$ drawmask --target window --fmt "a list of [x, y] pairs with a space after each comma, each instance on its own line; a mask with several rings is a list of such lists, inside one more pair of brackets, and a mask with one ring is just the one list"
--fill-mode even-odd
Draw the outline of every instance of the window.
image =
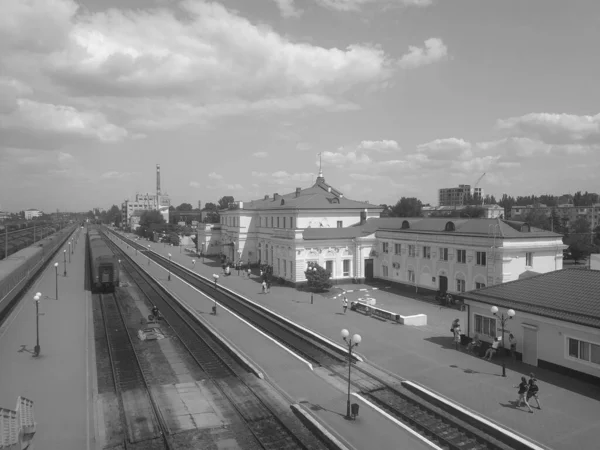
[[394, 253], [397, 255], [401, 254], [401, 244], [396, 243], [395, 245], [394, 243]]
[[280, 217], [277, 217], [277, 228], [280, 228]]
[[462, 249], [458, 249], [460, 250], [457, 250], [457, 262], [460, 263], [465, 264], [466, 262], [466, 250]]
[[280, 265], [281, 261], [280, 258], [277, 258], [277, 274], [279, 275], [281, 272], [281, 263]]
[[382, 249], [383, 253], [388, 253], [388, 244], [387, 242], [383, 242], [382, 245]]
[[481, 289], [486, 287], [485, 283], [477, 282], [475, 282], [475, 289]]
[[294, 229], [293, 222], [293, 217], [290, 217], [290, 228], [293, 229]]
[[456, 291], [459, 292], [465, 292], [465, 284], [466, 284], [464, 279], [457, 279], [456, 282]]
[[288, 218], [284, 217], [283, 218], [283, 228], [286, 228], [286, 219]]
[[533, 266], [533, 253], [531, 252], [527, 252], [526, 255], [526, 266], [530, 266], [529, 267]]
[[429, 246], [424, 246], [423, 249], [423, 258], [426, 259], [431, 259], [431, 247]]
[[337, 228], [342, 228], [343, 226], [343, 221], [337, 221]]
[[388, 266], [384, 265], [383, 264], [382, 269], [383, 275], [384, 277], [388, 277]]
[[327, 271], [331, 273], [331, 276], [335, 275], [334, 274], [334, 261], [330, 260], [328, 261], [326, 261], [326, 267], [325, 267]]
[[476, 264], [482, 266], [486, 266], [487, 264], [487, 253], [485, 252], [476, 252]]
[[350, 260], [343, 260], [343, 276], [347, 277], [350, 276]]
[[600, 345], [591, 343], [584, 341], [572, 338], [568, 338], [568, 351], [570, 357], [600, 365]]
[[483, 316], [475, 314], [475, 332], [481, 335], [484, 335], [492, 338], [496, 338], [496, 319]]
[[289, 268], [290, 278], [293, 278], [293, 261], [289, 261]]
[[287, 263], [285, 259], [283, 261], [283, 277], [286, 278], [287, 276]]
[[448, 261], [448, 248], [440, 248], [440, 252], [439, 259], [441, 261]]
[[415, 245], [409, 245], [408, 248], [409, 257], [415, 257], [416, 252], [415, 247]]
[[273, 224], [273, 219], [274, 219], [271, 215], [270, 220], [270, 227], [273, 228], [274, 222]]
[[408, 270], [408, 281], [411, 282], [415, 282], [415, 272], [412, 270]]

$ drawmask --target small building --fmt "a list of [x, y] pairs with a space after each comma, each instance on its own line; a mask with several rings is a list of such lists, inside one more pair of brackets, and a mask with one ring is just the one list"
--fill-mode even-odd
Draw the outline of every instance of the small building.
[[42, 216], [43, 212], [39, 210], [35, 209], [29, 209], [25, 211], [25, 219], [28, 220], [32, 220], [33, 218]]
[[[600, 384], [600, 270], [563, 269], [465, 293], [464, 298], [468, 314], [468, 336], [478, 334], [482, 341], [491, 342], [494, 338], [503, 334], [499, 316], [511, 309], [515, 311], [515, 316], [506, 323], [503, 340], [508, 341], [509, 332], [517, 338], [517, 353], [525, 363]], [[499, 309], [496, 315], [491, 312], [493, 305]]]

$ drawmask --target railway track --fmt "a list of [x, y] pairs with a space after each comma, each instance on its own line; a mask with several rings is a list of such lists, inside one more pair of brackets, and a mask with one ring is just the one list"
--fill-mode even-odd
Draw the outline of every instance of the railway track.
[[[503, 436], [495, 437], [454, 416], [432, 404], [401, 386], [389, 386], [380, 382], [374, 377], [368, 379], [371, 373], [369, 364], [363, 363], [355, 368], [362, 373], [363, 380], [353, 381], [353, 385], [364, 395], [394, 416], [439, 446], [451, 450], [512, 450], [516, 448], [509, 439], [500, 440]], [[233, 293], [221, 289], [212, 281], [177, 264], [170, 264], [168, 259], [131, 240], [124, 238], [127, 244], [143, 252], [152, 260], [164, 268], [169, 267], [172, 274], [177, 276], [243, 317], [278, 341], [316, 364], [329, 369], [341, 376], [345, 376], [346, 370], [341, 369], [343, 364], [348, 364], [347, 354], [326, 347], [311, 336], [295, 330], [287, 323], [261, 310]]]
[[[228, 351], [215, 341], [211, 334], [194, 319], [165, 291], [155, 281], [133, 262], [129, 256], [113, 243], [109, 241], [112, 250], [121, 260], [121, 269], [127, 272], [129, 279], [133, 281], [151, 304], [158, 307], [164, 322], [173, 332], [197, 364], [237, 412], [256, 444], [247, 443], [247, 448], [258, 448], [266, 450], [285, 450], [325, 449], [326, 447], [306, 430], [300, 428], [292, 429], [279, 418], [277, 413], [243, 380], [243, 375], [248, 374], [247, 370], [240, 365]], [[136, 375], [130, 382], [136, 384], [140, 378]], [[300, 439], [297, 434], [303, 434]]]

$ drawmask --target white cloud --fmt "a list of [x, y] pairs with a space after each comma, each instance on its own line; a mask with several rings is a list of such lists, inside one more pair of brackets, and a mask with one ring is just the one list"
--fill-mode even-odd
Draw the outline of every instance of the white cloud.
[[257, 152], [253, 153], [253, 156], [257, 158], [265, 158], [269, 155], [268, 154], [267, 152], [261, 151], [262, 152]]
[[240, 184], [227, 184], [223, 186], [226, 189], [232, 191], [239, 191], [244, 190], [244, 187]]
[[360, 181], [377, 181], [382, 179], [383, 177], [379, 175], [373, 175], [356, 173], [352, 173], [348, 176], [351, 178]]
[[521, 116], [498, 120], [497, 127], [513, 136], [522, 136], [543, 141], [549, 144], [564, 145], [568, 145], [576, 143], [596, 143], [600, 144], [600, 113], [593, 116], [587, 115], [557, 114], [545, 113], [530, 113]]
[[366, 5], [378, 4], [386, 6], [395, 5], [412, 6], [423, 7], [431, 5], [433, 0], [315, 0], [318, 4], [326, 8], [337, 11], [350, 12], [360, 11]]
[[122, 179], [126, 177], [128, 177], [132, 174], [129, 172], [125, 172], [109, 171], [100, 175], [101, 180], [102, 179]]
[[211, 179], [220, 180], [224, 177], [223, 176], [214, 172], [212, 172], [207, 176]]
[[295, 7], [294, 0], [273, 0], [276, 4], [279, 9], [281, 14], [283, 18], [300, 17], [302, 14], [302, 10]]
[[73, 156], [70, 154], [62, 151], [58, 153], [58, 159], [61, 163], [62, 162], [68, 161], [73, 159]]
[[440, 61], [447, 57], [447, 47], [440, 38], [429, 38], [423, 43], [425, 44], [424, 48], [413, 46], [409, 46], [409, 53], [405, 54], [398, 62], [398, 65], [403, 68], [410, 69]]
[[372, 141], [366, 140], [359, 143], [359, 148], [364, 150], [368, 150], [386, 152], [396, 150], [400, 150], [400, 146], [398, 144], [395, 140], [384, 140]]
[[252, 171], [251, 174], [254, 177], [264, 177], [268, 175], [267, 173], [261, 172]]
[[296, 144], [296, 149], [300, 151], [306, 151], [311, 149], [312, 147], [313, 146], [309, 143], [304, 142], [300, 142]]
[[[369, 164], [373, 161], [365, 154], [359, 154], [358, 152], [352, 151], [346, 153], [338, 152], [330, 152], [326, 151], [322, 153], [322, 157], [323, 163], [338, 167], [342, 166], [353, 165], [364, 165]], [[317, 160], [316, 165], [320, 164]]]
[[199, 182], [195, 181], [190, 181], [189, 184], [189, 186], [195, 188], [199, 188], [201, 186]]

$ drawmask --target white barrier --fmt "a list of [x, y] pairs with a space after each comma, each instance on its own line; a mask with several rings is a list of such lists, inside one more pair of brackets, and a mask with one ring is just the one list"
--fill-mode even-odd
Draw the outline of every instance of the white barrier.
[[427, 316], [424, 314], [420, 314], [408, 316], [404, 316], [396, 313], [381, 309], [363, 302], [357, 301], [353, 301], [351, 304], [351, 310], [357, 310], [362, 311], [369, 315], [383, 319], [397, 322], [405, 325], [420, 326], [427, 325]]

